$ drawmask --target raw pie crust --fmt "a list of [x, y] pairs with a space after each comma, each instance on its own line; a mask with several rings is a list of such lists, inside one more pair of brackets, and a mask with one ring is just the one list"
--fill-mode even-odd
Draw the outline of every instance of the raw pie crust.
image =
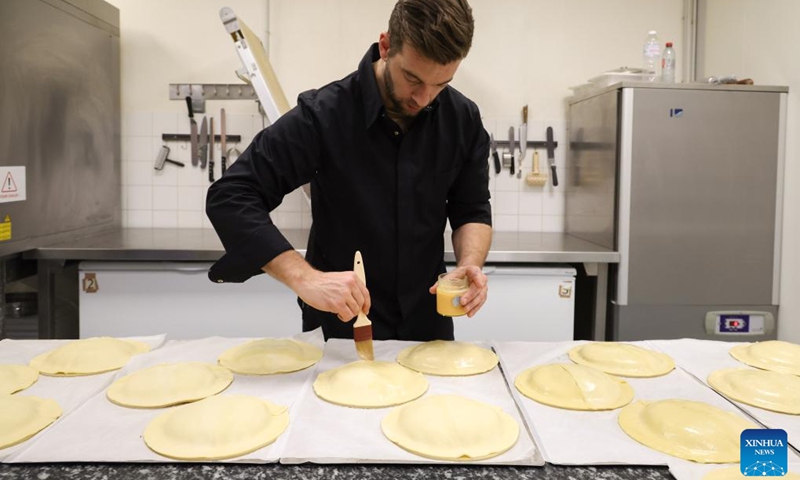
[[782, 341], [773, 340], [734, 346], [730, 351], [730, 355], [736, 359], [748, 365], [766, 370], [796, 375], [800, 375], [800, 345]]
[[62, 410], [55, 400], [49, 399], [44, 399], [36, 397], [15, 395], [0, 396], [0, 449], [20, 443], [30, 438], [49, 425], [62, 415]]
[[675, 365], [672, 359], [667, 355], [626, 343], [612, 342], [592, 342], [574, 347], [568, 353], [569, 357], [573, 362], [598, 369], [610, 374], [628, 377], [655, 377], [667, 374], [674, 369]]
[[21, 391], [31, 386], [37, 381], [39, 374], [37, 370], [25, 365], [0, 365], [0, 395], [11, 394]]
[[731, 368], [712, 372], [708, 378], [709, 385], [718, 392], [734, 400], [750, 405], [777, 412], [795, 415], [800, 415], [800, 377], [784, 373], [746, 368]]
[[118, 339], [107, 337], [95, 337], [72, 342], [38, 356], [31, 360], [30, 365], [44, 375], [53, 376], [76, 376], [96, 374], [116, 370], [124, 366], [132, 356], [149, 351], [150, 346], [142, 342], [132, 340]]
[[637, 401], [621, 409], [618, 419], [619, 424], [625, 433], [640, 443], [655, 450], [680, 458], [700, 463], [733, 463], [739, 461], [740, 451], [740, 435], [743, 430], [759, 427], [734, 414], [702, 402], [676, 399], [654, 401]]
[[632, 387], [625, 381], [596, 369], [580, 365], [557, 363], [537, 366], [527, 369], [519, 374], [515, 380], [515, 387], [525, 396], [545, 405], [572, 410], [587, 410], [591, 411], [616, 409], [628, 404], [632, 401], [634, 394]]
[[496, 354], [490, 350], [471, 343], [452, 341], [435, 340], [405, 348], [398, 354], [397, 361], [402, 365], [413, 370], [426, 374], [444, 376], [463, 376], [479, 374], [490, 371], [497, 365], [498, 361]]
[[369, 408], [378, 408], [402, 404], [422, 396], [428, 390], [428, 382], [421, 373], [413, 371], [394, 362], [361, 360], [319, 374], [313, 384], [314, 391], [320, 398], [335, 404], [352, 407]]
[[253, 396], [237, 395], [211, 396], [197, 402], [173, 408], [153, 419], [145, 429], [143, 438], [147, 446], [158, 454], [175, 459], [199, 461], [233, 458], [252, 452], [272, 443], [284, 432], [289, 422], [288, 409]]
[[[739, 466], [724, 468], [715, 470], [708, 473], [701, 480], [738, 480], [742, 479], [753, 478], [753, 476], [745, 476], [742, 474]], [[777, 477], [789, 480], [800, 480], [800, 475], [788, 471], [783, 477]], [[775, 477], [767, 477], [771, 479]]]
[[381, 427], [385, 436], [400, 447], [415, 454], [434, 459], [457, 461], [470, 461], [486, 459], [499, 455], [513, 447], [519, 436], [519, 426], [513, 418], [498, 407], [457, 395], [438, 395], [423, 398], [395, 408], [382, 420]]
[[233, 374], [224, 367], [202, 362], [183, 362], [172, 364], [161, 364], [138, 371], [117, 380], [107, 389], [107, 398], [114, 403], [125, 407], [142, 408], [159, 408], [199, 400], [218, 393], [228, 387], [233, 380]]
[[267, 338], [254, 340], [232, 348], [222, 353], [218, 359], [219, 364], [238, 374], [249, 375], [264, 375], [294, 372], [308, 368], [318, 362], [322, 357], [323, 353], [321, 349], [313, 345], [291, 339], [278, 339]]

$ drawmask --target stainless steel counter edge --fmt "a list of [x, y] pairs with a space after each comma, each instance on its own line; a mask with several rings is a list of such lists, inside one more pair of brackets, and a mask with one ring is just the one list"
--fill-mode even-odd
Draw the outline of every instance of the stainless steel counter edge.
[[[122, 228], [80, 239], [40, 247], [24, 253], [23, 258], [41, 260], [159, 261], [217, 261], [225, 251], [213, 229], [186, 229]], [[486, 263], [619, 263], [620, 253], [563, 233], [535, 233], [495, 232]], [[300, 254], [305, 254], [309, 230], [288, 229], [281, 232]], [[455, 258], [449, 234], [445, 238], [445, 262], [454, 262]]]

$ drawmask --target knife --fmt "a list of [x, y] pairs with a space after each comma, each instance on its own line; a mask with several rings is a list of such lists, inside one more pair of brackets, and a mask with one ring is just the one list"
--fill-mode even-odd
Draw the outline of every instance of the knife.
[[225, 109], [223, 108], [220, 112], [221, 134], [221, 159], [220, 163], [221, 169], [221, 177], [225, 172], [227, 167], [226, 162], [227, 158], [226, 157], [226, 122]]
[[509, 147], [511, 160], [510, 167], [510, 174], [513, 176], [515, 173], [515, 160], [514, 153], [515, 155], [516, 146], [514, 138], [514, 133], [515, 129], [513, 126], [509, 128]]
[[193, 166], [198, 166], [198, 139], [197, 124], [194, 118], [193, 106], [192, 105], [192, 100], [190, 96], [186, 96], [185, 99], [187, 105], [190, 122], [190, 132], [191, 154], [191, 162]]
[[197, 159], [199, 163], [200, 168], [205, 168], [207, 160], [208, 143], [207, 124], [207, 118], [203, 117], [200, 130], [198, 145], [198, 155]]
[[553, 131], [552, 127], [547, 127], [546, 136], [546, 146], [548, 158], [548, 163], [550, 167], [551, 171], [553, 187], [558, 186], [558, 181], [555, 162], [554, 157], [554, 150], [555, 148], [553, 136]]
[[214, 120], [212, 116], [209, 121], [210, 138], [210, 142], [208, 167], [209, 167], [208, 174], [209, 182], [212, 183], [214, 182]]
[[518, 160], [518, 165], [517, 178], [521, 178], [523, 161], [526, 154], [527, 140], [527, 129], [528, 107], [529, 106], [525, 105], [522, 110], [522, 120], [523, 122], [520, 128], [519, 142], [520, 146], [520, 152]]
[[490, 145], [491, 155], [493, 159], [495, 172], [497, 174], [499, 174], [502, 168], [502, 167], [499, 155], [497, 151], [495, 138], [494, 140], [493, 135], [494, 134], [490, 134]]

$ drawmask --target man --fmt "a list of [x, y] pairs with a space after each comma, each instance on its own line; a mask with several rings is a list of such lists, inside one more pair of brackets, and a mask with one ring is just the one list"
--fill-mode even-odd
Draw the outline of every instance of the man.
[[[448, 85], [471, 45], [474, 24], [470, 7], [465, 0], [399, 0], [391, 15], [388, 32], [381, 33], [377, 44], [372, 45], [354, 73], [343, 79], [299, 96], [297, 106], [255, 137], [251, 145], [208, 191], [207, 212], [227, 252], [210, 270], [211, 281], [242, 281], [263, 271], [289, 286], [298, 296], [302, 311], [304, 332], [322, 326], [325, 338], [353, 338], [352, 321], [360, 310], [370, 315], [374, 339], [432, 340], [453, 338], [453, 320], [437, 314], [435, 298], [437, 275], [445, 271], [443, 233], [449, 218], [458, 266], [456, 275], [470, 279], [470, 289], [461, 300], [471, 318], [485, 302], [488, 290], [487, 279], [481, 270], [491, 242], [491, 217], [488, 186], [488, 137], [475, 104]], [[298, 254], [273, 224], [267, 213], [277, 207], [285, 195], [310, 180], [313, 218], [305, 260]], [[358, 280], [352, 269], [355, 250], [362, 251], [368, 288]]]

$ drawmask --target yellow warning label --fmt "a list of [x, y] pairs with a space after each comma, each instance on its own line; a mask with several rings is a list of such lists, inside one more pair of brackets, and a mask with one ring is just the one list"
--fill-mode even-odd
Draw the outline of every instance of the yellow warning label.
[[10, 215], [5, 215], [4, 221], [0, 225], [0, 241], [6, 241], [11, 240], [12, 236], [12, 227]]

